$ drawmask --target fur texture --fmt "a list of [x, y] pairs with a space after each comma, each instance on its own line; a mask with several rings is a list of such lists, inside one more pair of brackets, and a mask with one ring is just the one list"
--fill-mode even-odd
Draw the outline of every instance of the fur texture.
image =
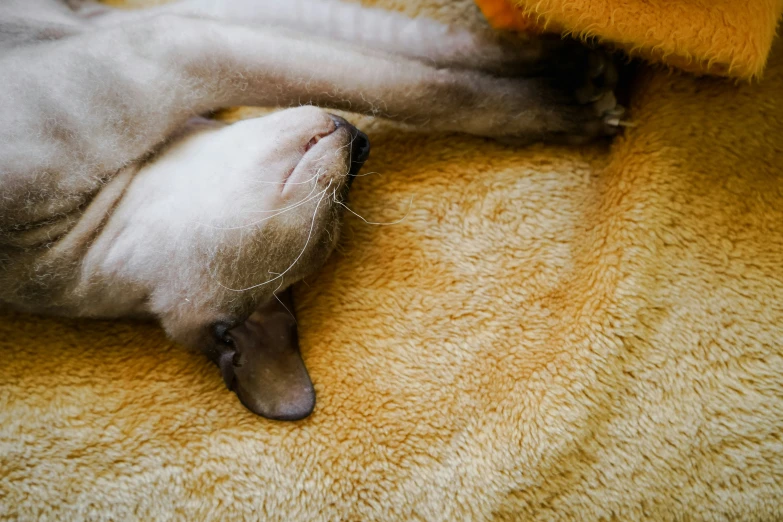
[[755, 0], [744, 2], [730, 0], [666, 1], [626, 0], [475, 0], [493, 25], [507, 29], [564, 31], [584, 38], [595, 37], [603, 42], [615, 45], [632, 55], [692, 72], [716, 74], [746, 79], [761, 76], [769, 54], [783, 6], [782, 0]]
[[471, 137], [404, 134], [385, 124], [364, 125], [376, 147], [365, 172], [354, 184], [352, 208], [373, 222], [406, 218], [395, 226], [374, 227], [348, 216], [342, 246], [321, 274], [296, 288], [302, 351], [320, 398], [313, 416], [297, 424], [270, 422], [246, 412], [215, 379], [212, 365], [168, 343], [160, 330], [146, 325], [51, 320], [10, 314], [0, 326], [0, 514], [9, 519], [518, 520], [780, 520], [783, 491], [783, 230], [783, 150], [779, 145], [783, 129], [783, 48], [778, 44], [764, 81], [754, 86], [645, 71], [637, 81], [631, 113], [637, 125], [611, 147], [514, 149]]
[[[158, 319], [172, 339], [205, 353], [219, 365], [225, 382], [252, 411], [273, 418], [296, 419], [311, 412], [314, 392], [302, 368], [291, 373], [297, 343], [288, 287], [320, 268], [337, 242], [347, 189], [369, 153], [369, 142], [357, 128], [322, 109], [342, 109], [389, 118], [428, 130], [456, 131], [526, 142], [548, 140], [584, 141], [616, 133], [621, 111], [614, 98], [615, 67], [605, 55], [554, 39], [517, 48], [430, 20], [413, 20], [389, 11], [341, 3], [298, 0], [282, 7], [272, 0], [190, 0], [134, 11], [75, 1], [69, 7], [58, 0], [8, 0], [0, 4], [0, 98], [0, 211], [0, 307], [74, 317], [110, 318], [147, 316]], [[234, 105], [293, 107], [277, 113], [230, 125], [189, 125], [193, 118]], [[268, 395], [287, 386], [292, 396], [309, 398], [296, 409], [283, 407], [287, 399]], [[265, 320], [259, 310], [264, 308], [276, 321]]]

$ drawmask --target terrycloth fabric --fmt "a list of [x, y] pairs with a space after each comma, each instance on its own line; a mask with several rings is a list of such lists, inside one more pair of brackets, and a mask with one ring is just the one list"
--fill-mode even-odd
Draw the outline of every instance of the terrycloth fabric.
[[764, 81], [754, 86], [645, 71], [638, 80], [631, 113], [637, 125], [610, 147], [517, 149], [470, 137], [405, 135], [380, 122], [368, 127], [375, 148], [364, 177], [355, 181], [351, 207], [371, 221], [405, 220], [392, 226], [370, 226], [349, 215], [343, 245], [322, 273], [296, 289], [303, 354], [317, 388], [318, 404], [313, 416], [299, 423], [271, 422], [248, 413], [224, 387], [217, 369], [201, 357], [169, 344], [157, 328], [142, 324], [68, 321], [9, 315], [0, 320], [0, 518], [68, 520], [436, 520], [780, 520], [783, 516], [783, 99], [783, 48], [778, 46]]
[[693, 72], [701, 72], [743, 78], [751, 78], [762, 74], [783, 7], [782, 0], [480, 0], [475, 0], [490, 21], [497, 28], [542, 31], [563, 31], [581, 37], [595, 37], [604, 42], [612, 44], [636, 56]]

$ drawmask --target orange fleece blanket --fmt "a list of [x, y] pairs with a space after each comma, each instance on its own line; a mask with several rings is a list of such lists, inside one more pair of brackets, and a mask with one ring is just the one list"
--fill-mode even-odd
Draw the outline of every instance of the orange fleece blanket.
[[707, 73], [740, 78], [759, 77], [765, 66], [783, 7], [783, 0], [750, 0], [746, 2], [731, 0], [476, 0], [483, 13], [495, 28], [529, 31], [560, 31], [580, 37], [597, 37], [601, 42], [609, 43], [636, 57], [697, 73]]
[[[405, 219], [393, 226], [371, 226], [348, 214], [341, 247], [321, 273], [295, 288], [302, 352], [318, 392], [315, 414], [299, 423], [277, 423], [250, 414], [224, 386], [217, 369], [203, 357], [172, 345], [159, 329], [149, 325], [58, 320], [11, 314], [0, 316], [0, 520], [393, 521], [783, 521], [783, 97], [783, 42], [777, 43], [763, 80], [754, 85], [642, 69], [629, 108], [636, 125], [612, 143], [573, 148], [539, 146], [519, 149], [468, 136], [414, 135], [383, 122], [351, 117], [373, 139], [373, 155], [352, 190], [350, 207], [373, 222]], [[378, 0], [377, 5], [472, 24], [473, 0], [423, 0], [418, 4]]]

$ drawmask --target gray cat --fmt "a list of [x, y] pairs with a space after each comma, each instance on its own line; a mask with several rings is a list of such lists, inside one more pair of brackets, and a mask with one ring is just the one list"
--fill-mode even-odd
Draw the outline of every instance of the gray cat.
[[[0, 7], [0, 123], [0, 305], [23, 311], [85, 317], [155, 317], [173, 339], [205, 353], [218, 364], [226, 383], [251, 411], [276, 420], [307, 417], [315, 405], [314, 390], [299, 353], [289, 286], [320, 267], [339, 239], [342, 206], [352, 180], [370, 152], [368, 137], [344, 120], [321, 109], [334, 108], [389, 118], [428, 130], [461, 132], [523, 142], [552, 139], [580, 141], [615, 133], [619, 109], [611, 92], [616, 72], [607, 58], [557, 39], [532, 40], [523, 46], [510, 45], [430, 21], [337, 2], [233, 0], [222, 1], [190, 0], [139, 11], [114, 10], [95, 3], [48, 0], [5, 0]], [[229, 125], [197, 117], [225, 107], [238, 105], [296, 107]]]

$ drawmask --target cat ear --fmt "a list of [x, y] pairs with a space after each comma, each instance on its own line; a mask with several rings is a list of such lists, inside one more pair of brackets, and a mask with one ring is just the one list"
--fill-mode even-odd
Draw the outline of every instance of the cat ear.
[[225, 352], [219, 359], [219, 365], [227, 386], [236, 393], [243, 405], [258, 415], [274, 420], [298, 420], [309, 416], [315, 405], [315, 391], [299, 350], [297, 327], [293, 312], [294, 308], [290, 288], [261, 306], [242, 324], [228, 331], [227, 335], [233, 342], [236, 351]]

